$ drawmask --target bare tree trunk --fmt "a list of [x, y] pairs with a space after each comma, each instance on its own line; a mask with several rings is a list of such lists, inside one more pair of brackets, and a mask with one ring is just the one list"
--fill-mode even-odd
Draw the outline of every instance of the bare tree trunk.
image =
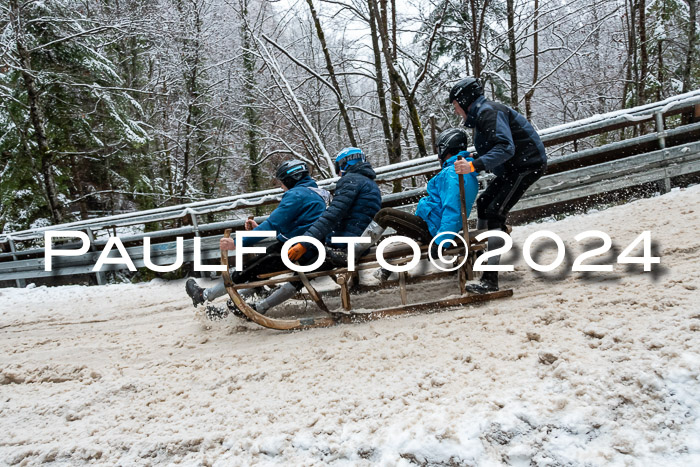
[[[199, 10], [195, 8], [195, 37], [191, 49], [194, 54], [191, 60], [187, 56], [184, 61], [189, 68], [186, 75], [187, 82], [188, 106], [186, 124], [185, 148], [183, 158], [182, 176], [179, 196], [181, 204], [186, 202], [185, 197], [190, 173], [194, 166], [190, 169], [190, 158], [194, 163], [196, 156], [193, 152], [193, 140], [198, 137], [195, 122], [199, 95], [197, 78], [199, 74], [200, 58], [200, 38], [202, 23]], [[189, 13], [181, 10], [179, 14], [184, 15]], [[185, 45], [193, 39], [188, 39], [185, 39]]]
[[483, 0], [483, 3], [479, 4], [481, 0], [469, 0], [470, 14], [472, 22], [470, 44], [472, 51], [472, 64], [473, 76], [478, 79], [483, 71], [483, 67], [481, 55], [481, 41], [483, 33], [485, 20], [485, 12], [490, 3], [490, 0]]
[[[399, 73], [394, 64], [395, 59], [393, 57], [389, 46], [390, 42], [386, 19], [386, 13], [383, 19], [379, 23], [379, 30], [382, 41], [384, 58], [390, 75], [394, 80], [399, 89], [404, 96], [409, 114], [409, 119], [414, 130], [414, 134], [420, 157], [427, 157], [427, 152], [422, 127], [414, 96]], [[378, 12], [378, 7], [375, 0], [369, 0], [373, 2], [373, 8]], [[384, 7], [383, 12], [387, 11]], [[383, 3], [387, 0], [381, 0]]]
[[344, 101], [343, 103], [341, 89], [338, 83], [336, 75], [331, 58], [327, 45], [325, 36], [317, 13], [313, 5], [312, 0], [306, 0], [311, 13], [319, 40], [321, 44], [326, 64], [326, 68], [328, 72], [331, 83], [336, 91], [336, 94], [339, 110], [344, 121], [349, 140], [352, 146], [357, 146], [352, 125]]
[[[161, 140], [163, 154], [165, 158], [165, 162], [161, 167], [163, 179], [167, 181], [168, 193], [170, 198], [174, 198], [176, 188], [174, 184], [175, 171], [173, 167], [173, 161], [172, 154], [168, 139], [164, 134]], [[161, 114], [163, 128], [167, 128], [167, 124], [169, 115], [167, 111], [168, 107], [167, 102], [167, 97], [163, 98]], [[168, 84], [166, 79], [164, 77], [162, 87], [162, 92], [163, 96], [167, 96], [168, 92]]]
[[34, 134], [39, 150], [41, 175], [47, 200], [54, 224], [59, 224], [63, 222], [62, 209], [55, 184], [53, 168], [53, 154], [49, 146], [44, 122], [45, 118], [40, 99], [40, 94], [34, 76], [34, 71], [31, 67], [31, 54], [27, 48], [21, 16], [22, 12], [17, 0], [10, 0], [10, 17], [15, 33], [15, 43], [20, 61], [21, 73], [27, 93], [31, 122], [34, 130]]
[[88, 219], [87, 194], [85, 190], [85, 184], [83, 180], [83, 174], [79, 163], [75, 155], [70, 156], [71, 166], [72, 185], [74, 188], [74, 193], [70, 193], [79, 200], [77, 201], [81, 219], [84, 220]]
[[646, 0], [638, 0], [639, 20], [639, 32], [640, 64], [640, 74], [638, 84], [638, 105], [642, 105], [646, 103], [646, 83], [648, 71], [648, 49], [646, 29]]
[[[514, 7], [514, 0], [507, 0], [507, 12], [508, 32], [509, 54], [509, 63], [511, 87], [510, 91], [511, 101], [513, 108], [519, 111], [518, 106], [519, 99], [518, 94], [517, 65], [514, 18], [515, 14]], [[536, 18], [535, 20], [535, 38], [537, 34], [536, 29], [537, 31]], [[535, 10], [537, 11], [537, 4], [536, 2]]]
[[389, 162], [392, 163], [400, 161], [401, 155], [400, 148], [397, 156], [393, 146], [392, 130], [390, 125], [386, 103], [386, 94], [384, 86], [382, 60], [377, 29], [377, 22], [379, 19], [376, 13], [372, 7], [372, 1], [368, 0], [369, 20], [374, 56], [375, 74], [375, 79], [382, 125]]
[[[624, 15], [625, 19], [627, 46], [626, 69], [624, 86], [623, 87], [623, 108], [634, 107], [635, 103], [636, 86], [634, 84], [634, 80], [636, 72], [636, 54], [635, 9], [633, 0], [625, 0], [625, 4], [626, 14]], [[623, 134], [620, 136], [624, 136], [624, 130], [620, 130]]]
[[[392, 77], [391, 82], [391, 89], [392, 103], [391, 107], [392, 113], [392, 117], [391, 126], [393, 135], [392, 144], [394, 148], [395, 157], [392, 163], [397, 163], [401, 161], [402, 152], [401, 145], [401, 137], [403, 129], [400, 118], [401, 107], [400, 102], [399, 88], [396, 79]], [[395, 63], [397, 58], [396, 35], [396, 15], [395, 0], [392, 0], [392, 36], [391, 49], [392, 63]], [[402, 191], [402, 180], [395, 180], [393, 183], [393, 192], [397, 193]], [[383, 4], [385, 21], [385, 28], [387, 23], [386, 0], [383, 0]]]
[[687, 0], [689, 7], [689, 19], [687, 31], [688, 42], [688, 46], [685, 63], [683, 70], [683, 83], [682, 92], [685, 93], [691, 91], [691, 80], [694, 55], [696, 51], [697, 35], [696, 26], [697, 4], [698, 0]]
[[[259, 118], [255, 106], [255, 97], [253, 93], [253, 89], [256, 82], [255, 71], [255, 58], [252, 51], [253, 45], [248, 28], [248, 23], [246, 19], [241, 26], [243, 62], [244, 73], [246, 81], [244, 88], [244, 92], [245, 106], [244, 115], [247, 127], [246, 132], [247, 140], [245, 146], [247, 152], [250, 172], [249, 185], [249, 189], [254, 192], [262, 189], [262, 175], [258, 164], [259, 160], [259, 145], [258, 134]], [[242, 2], [242, 14], [247, 20], [248, 14], [248, 0]], [[255, 210], [256, 215], [262, 215], [264, 210], [262, 206], [257, 206]]]
[[656, 95], [656, 100], [657, 102], [662, 100], [662, 97], [665, 77], [664, 74], [663, 49], [663, 39], [659, 39], [657, 43], [658, 68], [657, 73], [657, 79], [658, 83]]
[[535, 86], [538, 80], [539, 56], [538, 24], [539, 14], [539, 0], [534, 0], [534, 20], [533, 25], [534, 29], [533, 40], [533, 76], [532, 85], [525, 95], [526, 118], [531, 121], [532, 119], [532, 111], [531, 100], [535, 91]]
[[[402, 126], [400, 118], [401, 101], [399, 88], [394, 75], [390, 70], [388, 74], [389, 80], [389, 84], [391, 104], [391, 117], [390, 128], [391, 132], [389, 158], [389, 163], [396, 163], [400, 162], [402, 158], [401, 137]], [[380, 0], [379, 11], [375, 0], [369, 0], [371, 16], [375, 16], [379, 34], [382, 40], [382, 53], [389, 49], [388, 58], [385, 54], [385, 62], [387, 62], [387, 69], [389, 61], [393, 62], [396, 56], [395, 49], [388, 42], [388, 38], [383, 31], [388, 31], [388, 13], [387, 0]], [[402, 189], [401, 181], [395, 181], [393, 184], [393, 192], [400, 192]]]

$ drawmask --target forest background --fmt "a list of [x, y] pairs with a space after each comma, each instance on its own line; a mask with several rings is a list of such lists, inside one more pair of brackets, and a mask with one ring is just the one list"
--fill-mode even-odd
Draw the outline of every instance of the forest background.
[[[307, 161], [318, 178], [334, 177], [333, 155], [345, 146], [361, 146], [375, 167], [433, 154], [433, 132], [461, 124], [446, 99], [450, 86], [467, 75], [481, 78], [488, 97], [517, 108], [539, 129], [611, 111], [636, 106], [699, 88], [697, 0], [211, 0], [1, 0], [0, 5], [0, 230], [5, 233], [87, 218], [233, 195], [273, 187], [274, 166], [291, 157]], [[580, 144], [598, 145], [617, 137], [607, 134]], [[386, 192], [403, 190], [399, 181], [382, 189]]]

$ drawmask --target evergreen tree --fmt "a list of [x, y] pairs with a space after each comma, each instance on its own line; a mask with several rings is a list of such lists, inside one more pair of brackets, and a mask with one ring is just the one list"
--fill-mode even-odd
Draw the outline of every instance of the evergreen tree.
[[[11, 135], [0, 140], [0, 150], [3, 176], [0, 182], [0, 219], [7, 230], [26, 228], [34, 221], [58, 223], [72, 218], [74, 199], [84, 200], [89, 190], [129, 191], [128, 172], [134, 170], [132, 150], [147, 142], [148, 137], [139, 120], [140, 107], [122, 88], [124, 84], [118, 75], [114, 65], [105, 55], [104, 43], [116, 26], [101, 24], [93, 19], [82, 3], [70, 0], [56, 0], [49, 2], [20, 2], [11, 0], [9, 4], [9, 20], [2, 25], [2, 58], [0, 84], [4, 97], [0, 106], [0, 122], [9, 122], [16, 131]], [[21, 198], [14, 195], [22, 187]], [[88, 214], [83, 203], [83, 216]]]

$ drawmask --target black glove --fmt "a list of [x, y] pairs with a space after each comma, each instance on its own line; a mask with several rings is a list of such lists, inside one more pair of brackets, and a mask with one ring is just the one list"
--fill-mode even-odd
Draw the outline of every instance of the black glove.
[[430, 249], [430, 257], [434, 259], [439, 259], [439, 252], [442, 248], [441, 247], [436, 240], [431, 246]]

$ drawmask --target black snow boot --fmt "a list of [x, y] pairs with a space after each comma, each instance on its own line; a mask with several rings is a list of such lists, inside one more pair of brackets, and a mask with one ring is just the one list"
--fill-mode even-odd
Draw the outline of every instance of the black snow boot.
[[204, 298], [204, 289], [198, 286], [194, 279], [189, 279], [186, 283], [186, 292], [193, 302], [193, 306], [196, 307], [200, 304], [204, 303], [205, 299]]
[[481, 279], [479, 283], [471, 284], [466, 285], [466, 292], [474, 294], [484, 294], [499, 291], [498, 282], [498, 273], [495, 271], [485, 271], [482, 275]]

